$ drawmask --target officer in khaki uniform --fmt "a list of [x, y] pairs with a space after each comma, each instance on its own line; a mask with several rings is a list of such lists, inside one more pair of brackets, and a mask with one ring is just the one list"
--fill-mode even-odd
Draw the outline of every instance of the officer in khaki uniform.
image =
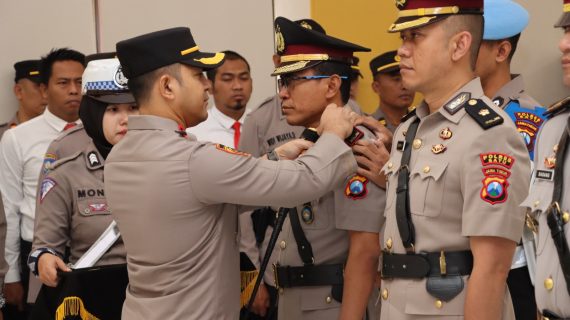
[[[93, 245], [112, 222], [111, 209], [107, 203], [103, 182], [104, 161], [116, 140], [120, 140], [126, 131], [127, 116], [139, 113], [121, 73], [118, 58], [94, 60], [90, 61], [83, 75], [83, 96], [80, 108], [80, 117], [85, 127], [85, 131], [91, 139], [82, 150], [48, 165], [49, 171], [39, 185], [38, 202], [36, 209], [33, 248], [28, 260], [30, 267], [43, 283], [54, 287], [57, 283], [57, 270], [69, 271], [63, 260], [66, 245], [70, 247], [69, 262], [73, 264]], [[122, 240], [119, 238], [94, 265], [104, 265], [126, 263], [126, 253]]]
[[[383, 223], [384, 191], [363, 176], [355, 175], [346, 179], [344, 184], [323, 196], [304, 203], [299, 203], [289, 213], [278, 240], [277, 261], [274, 267], [276, 287], [279, 291], [279, 319], [333, 319], [350, 316], [360, 319], [365, 319], [367, 303], [372, 292], [377, 270], [377, 260], [379, 256], [378, 235]], [[279, 76], [279, 95], [282, 100], [282, 111], [291, 125], [302, 125], [307, 128], [317, 126], [320, 114], [330, 102], [347, 107], [350, 90], [351, 65], [354, 51], [369, 51], [369, 49], [304, 28], [286, 18], [278, 17], [275, 21], [277, 48], [281, 61], [273, 73]], [[359, 127], [362, 138], [371, 140], [375, 136], [363, 127]]]
[[522, 235], [524, 212], [517, 207], [527, 195], [530, 172], [530, 160], [525, 146], [509, 116], [484, 96], [480, 81], [474, 74], [475, 60], [482, 32], [483, 1], [410, 1], [397, 1], [399, 12], [397, 21], [389, 28], [389, 32], [400, 32], [402, 44], [398, 51], [402, 76], [405, 87], [423, 94], [425, 100], [406, 117], [395, 132], [390, 161], [382, 168], [387, 177], [386, 223], [382, 243], [382, 302], [381, 319], [514, 319], [511, 301], [505, 283], [515, 247]]
[[[194, 136], [185, 134], [184, 128], [205, 120], [208, 83], [202, 72], [222, 63], [225, 55], [201, 52], [194, 41], [189, 29], [180, 27], [154, 32], [117, 43], [117, 53], [130, 87], [143, 115], [129, 117], [129, 130], [123, 140], [115, 146], [107, 159], [105, 170], [105, 191], [127, 249], [127, 261], [130, 281], [123, 310], [122, 319], [236, 319], [239, 313], [238, 214], [243, 208], [229, 203], [245, 205], [268, 205], [289, 207], [318, 197], [335, 187], [356, 170], [356, 162], [343, 140], [350, 134], [356, 114], [330, 105], [322, 117], [321, 125], [322, 135], [318, 142], [295, 161], [271, 161], [256, 158], [222, 145], [196, 141]], [[297, 140], [276, 149], [270, 158], [295, 157], [311, 143]]]
[[25, 60], [14, 63], [15, 75], [14, 93], [19, 102], [18, 110], [12, 119], [6, 123], [0, 124], [0, 139], [5, 131], [18, 125], [39, 115], [44, 111], [46, 103], [40, 92], [39, 85], [41, 80], [40, 77], [41, 60]]
[[403, 86], [400, 71], [399, 63], [400, 59], [396, 50], [383, 53], [372, 59], [369, 64], [373, 79], [372, 86], [373, 91], [379, 96], [379, 105], [377, 109], [371, 116], [389, 129], [392, 134], [400, 123], [401, 118], [407, 114], [414, 99], [414, 93]]
[[[521, 205], [528, 210], [527, 222], [537, 233], [535, 288], [535, 293], [538, 310], [541, 314], [540, 319], [570, 319], [570, 257], [568, 248], [570, 236], [568, 224], [570, 217], [570, 194], [568, 190], [570, 179], [570, 150], [568, 146], [570, 138], [570, 98], [566, 98], [548, 108], [547, 114], [549, 118], [543, 126], [538, 135], [535, 147], [535, 168], [529, 196]], [[558, 45], [562, 54], [562, 64], [570, 55], [570, 34], [567, 30], [570, 26], [570, 0], [564, 0], [563, 15], [555, 26], [564, 29], [564, 34]], [[566, 87], [570, 87], [570, 72], [567, 68], [563, 68], [563, 82]]]

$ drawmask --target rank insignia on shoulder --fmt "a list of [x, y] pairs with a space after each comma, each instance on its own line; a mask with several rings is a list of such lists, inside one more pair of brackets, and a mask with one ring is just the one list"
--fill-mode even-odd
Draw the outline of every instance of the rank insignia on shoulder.
[[57, 156], [55, 154], [51, 154], [47, 153], [49, 154], [45, 154], [42, 168], [44, 176], [45, 175], [52, 169], [52, 164], [57, 160]]
[[459, 111], [470, 98], [471, 94], [467, 92], [462, 92], [455, 97], [448, 103], [444, 106], [445, 110], [452, 115]]
[[345, 195], [349, 198], [356, 200], [366, 197], [367, 193], [367, 187], [368, 179], [362, 176], [358, 175], [354, 175], [348, 182], [345, 188]]
[[501, 107], [503, 104], [505, 100], [504, 98], [499, 96], [500, 97], [495, 98], [493, 101], [493, 102], [496, 106]]
[[314, 221], [314, 213], [312, 207], [313, 206], [309, 203], [305, 204], [304, 204], [301, 211], [301, 217], [304, 223], [308, 224], [312, 224]]
[[220, 144], [216, 144], [215, 146], [217, 150], [218, 150], [231, 154], [247, 157], [251, 155], [250, 154], [243, 152], [237, 150], [233, 148]]
[[515, 161], [514, 157], [500, 153], [486, 153], [484, 154], [480, 154], [480, 159], [482, 164], [484, 177], [482, 181], [483, 185], [482, 189], [480, 193], [481, 199], [493, 205], [496, 204], [505, 202], [508, 197], [507, 187], [509, 186], [508, 179], [511, 174], [510, 170], [512, 167]]
[[96, 152], [92, 151], [88, 153], [88, 160], [91, 167], [97, 166], [101, 165], [101, 163]]
[[479, 99], [472, 99], [468, 101], [468, 106], [464, 108], [468, 114], [485, 130], [486, 130], [495, 126], [503, 123], [504, 119], [497, 113], [488, 106], [483, 100]]
[[46, 178], [42, 181], [40, 189], [40, 203], [42, 203], [46, 195], [57, 185], [56, 181], [50, 178]]

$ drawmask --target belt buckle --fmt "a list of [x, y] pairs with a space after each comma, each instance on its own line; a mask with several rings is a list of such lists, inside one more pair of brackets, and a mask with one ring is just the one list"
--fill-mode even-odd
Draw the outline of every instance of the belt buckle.
[[279, 265], [278, 263], [273, 263], [272, 266], [273, 267], [274, 281], [275, 288], [278, 290], [280, 289], [278, 277], [277, 267], [278, 269]]

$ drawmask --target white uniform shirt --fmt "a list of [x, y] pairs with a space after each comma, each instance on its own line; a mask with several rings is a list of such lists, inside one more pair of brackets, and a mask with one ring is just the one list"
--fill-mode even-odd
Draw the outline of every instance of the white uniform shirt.
[[[234, 148], [238, 148], [234, 144], [234, 132], [233, 125], [237, 121], [223, 114], [215, 105], [208, 110], [208, 116], [207, 120], [195, 126], [186, 129], [187, 133], [195, 135], [198, 141], [208, 141], [225, 145]], [[246, 111], [238, 121], [240, 122], [240, 133], [246, 116], [248, 112], [247, 108]]]
[[20, 268], [19, 264], [20, 246], [20, 238], [31, 242], [33, 238], [34, 222], [38, 181], [45, 154], [49, 145], [63, 130], [67, 122], [57, 117], [49, 111], [48, 107], [43, 114], [12, 129], [6, 131], [0, 143], [0, 189], [2, 194], [7, 223], [6, 249], [5, 254], [6, 260], [9, 265], [9, 270], [5, 278], [6, 283], [20, 282]]

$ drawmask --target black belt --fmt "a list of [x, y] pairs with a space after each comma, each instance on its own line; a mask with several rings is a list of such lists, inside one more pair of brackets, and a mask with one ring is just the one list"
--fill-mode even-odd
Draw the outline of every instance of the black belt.
[[410, 254], [396, 254], [384, 253], [382, 257], [382, 278], [409, 278], [416, 279], [434, 276], [457, 275], [470, 275], [473, 267], [473, 257], [471, 251], [455, 251], [453, 252], [441, 252]]
[[545, 309], [542, 313], [542, 318], [540, 319], [547, 320], [570, 320], [570, 318], [565, 318], [561, 317], [550, 311]]
[[344, 266], [341, 264], [332, 264], [328, 265], [310, 265], [299, 267], [285, 266], [273, 265], [276, 288], [283, 288], [298, 287], [312, 286], [343, 285], [343, 278]]

